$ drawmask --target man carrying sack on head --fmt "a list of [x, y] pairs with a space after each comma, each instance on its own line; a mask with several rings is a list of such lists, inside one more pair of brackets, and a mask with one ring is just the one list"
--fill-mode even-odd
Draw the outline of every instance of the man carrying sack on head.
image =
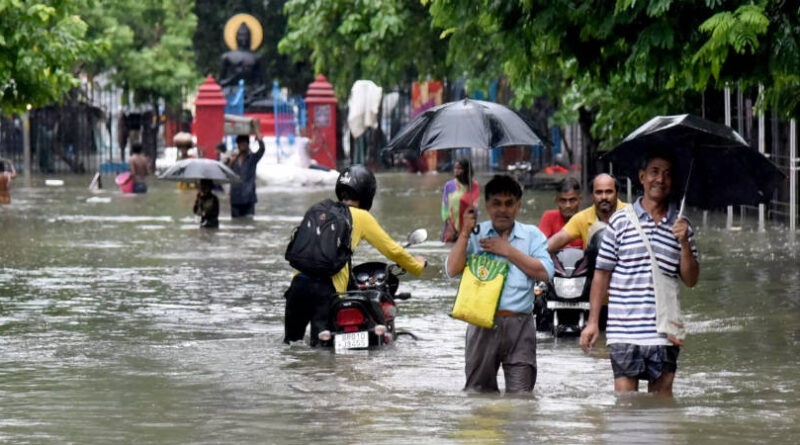
[[671, 397], [679, 350], [683, 343], [684, 331], [678, 301], [678, 278], [691, 288], [698, 282], [699, 270], [694, 233], [687, 220], [680, 216], [676, 204], [670, 201], [675, 162], [674, 155], [668, 150], [653, 149], [649, 151], [639, 172], [639, 179], [643, 187], [643, 196], [631, 206], [612, 214], [599, 251], [590, 296], [591, 308], [588, 323], [581, 335], [581, 346], [585, 353], [593, 346], [598, 337], [599, 310], [606, 292], [610, 293], [606, 336], [614, 377], [615, 392], [637, 391], [640, 379], [648, 380], [648, 392]]
[[460, 233], [446, 261], [446, 272], [452, 278], [465, 270], [468, 254], [488, 254], [508, 263], [508, 272], [500, 294], [493, 328], [486, 328], [471, 324], [467, 327], [465, 355], [466, 390], [498, 392], [497, 375], [499, 365], [503, 365], [507, 393], [531, 392], [535, 384], [537, 372], [536, 357], [536, 327], [532, 313], [534, 296], [533, 292], [534, 280], [548, 281], [554, 273], [553, 263], [547, 251], [547, 240], [537, 227], [514, 221], [521, 207], [522, 190], [518, 182], [508, 175], [496, 175], [485, 186], [485, 208], [491, 220], [481, 223], [477, 234], [472, 233], [476, 223], [474, 210], [465, 212]]

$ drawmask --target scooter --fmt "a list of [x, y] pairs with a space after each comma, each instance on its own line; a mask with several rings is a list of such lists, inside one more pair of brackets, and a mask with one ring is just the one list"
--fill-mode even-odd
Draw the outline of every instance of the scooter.
[[552, 319], [550, 329], [555, 337], [570, 334], [579, 334], [585, 326], [590, 307], [587, 280], [589, 265], [588, 256], [584, 256], [583, 250], [574, 248], [568, 248], [558, 252], [554, 256], [555, 271], [552, 283], [548, 283], [548, 289], [546, 295], [546, 309], [552, 313]]
[[[579, 335], [585, 326], [588, 319], [590, 307], [590, 295], [592, 276], [594, 272], [594, 261], [605, 225], [601, 223], [595, 223], [599, 226], [591, 233], [589, 245], [585, 251], [577, 248], [566, 248], [553, 255], [554, 269], [554, 276], [551, 282], [536, 282], [534, 289], [535, 300], [534, 308], [538, 331], [551, 331], [554, 337], [566, 335]], [[605, 330], [605, 324], [601, 317], [601, 330]]]
[[[399, 285], [399, 277], [407, 272], [396, 264], [388, 264], [381, 262], [366, 262], [353, 267], [351, 273], [350, 288], [345, 292], [336, 293], [337, 297], [331, 305], [329, 320], [330, 329], [321, 331], [318, 336], [322, 347], [333, 347], [335, 352], [342, 352], [352, 349], [365, 349], [393, 343], [399, 334], [395, 327], [397, 312], [396, 300], [406, 300], [411, 297], [411, 293], [397, 293]], [[427, 230], [419, 229], [410, 234], [404, 247], [423, 242], [427, 237]]]

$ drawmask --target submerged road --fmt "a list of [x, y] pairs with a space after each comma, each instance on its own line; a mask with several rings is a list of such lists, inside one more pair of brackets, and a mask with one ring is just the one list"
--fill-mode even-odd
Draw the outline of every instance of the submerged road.
[[[282, 345], [283, 294], [292, 274], [282, 255], [290, 232], [309, 204], [334, 194], [325, 189], [259, 188], [256, 219], [239, 223], [223, 217], [219, 231], [200, 231], [191, 213], [194, 191], [179, 192], [174, 183], [152, 182], [147, 196], [121, 196], [115, 188], [96, 195], [86, 189], [90, 177], [64, 176], [64, 187], [45, 187], [43, 178], [34, 178], [34, 187], [12, 186], [12, 205], [0, 207], [0, 444], [293, 444], [328, 443], [421, 444], [585, 443], [704, 444], [794, 444], [800, 436], [800, 269], [796, 266], [799, 248], [784, 228], [772, 226], [766, 234], [753, 231], [754, 221], [744, 221], [742, 232], [724, 231], [724, 215], [713, 215], [706, 226], [697, 227], [701, 264], [700, 283], [683, 298], [690, 336], [681, 352], [673, 402], [639, 394], [617, 397], [613, 392], [611, 369], [603, 339], [590, 355], [582, 355], [575, 339], [539, 338], [539, 378], [532, 396], [471, 395], [462, 393], [464, 324], [448, 316], [457, 283], [445, 278], [441, 267], [449, 249], [438, 242], [441, 187], [450, 175], [379, 174], [379, 192], [372, 211], [391, 235], [400, 240], [415, 227], [427, 227], [432, 240], [411, 249], [432, 263], [421, 279], [403, 276], [400, 291], [412, 292], [413, 299], [399, 303], [398, 328], [415, 333], [420, 340], [402, 337], [392, 348], [339, 356], [302, 345]], [[553, 205], [552, 192], [526, 192], [520, 221], [534, 223]], [[381, 258], [375, 250], [362, 243], [354, 262]], [[220, 199], [224, 216], [228, 215], [227, 199]]]

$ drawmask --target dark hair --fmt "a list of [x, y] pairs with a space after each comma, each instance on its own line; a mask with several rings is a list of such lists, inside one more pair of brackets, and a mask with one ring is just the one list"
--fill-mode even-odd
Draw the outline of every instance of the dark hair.
[[200, 187], [207, 186], [210, 188], [213, 188], [214, 182], [213, 184], [213, 180], [209, 179], [201, 179], [199, 182]]
[[641, 170], [645, 170], [648, 164], [654, 159], [662, 159], [668, 161], [672, 168], [673, 172], [672, 176], [676, 178], [675, 172], [677, 165], [677, 160], [674, 151], [664, 147], [653, 147], [648, 149], [646, 154], [642, 160], [640, 167]]
[[141, 143], [137, 142], [133, 142], [131, 146], [131, 153], [133, 154], [137, 154], [141, 153], [143, 148]]
[[469, 177], [472, 178], [474, 174], [474, 173], [473, 169], [469, 160], [465, 158], [461, 158], [456, 161], [457, 166], [458, 165], [462, 167], [461, 168], [467, 172], [468, 172]]
[[240, 142], [245, 142], [249, 143], [250, 139], [249, 135], [237, 135], [236, 138], [236, 142], [237, 144]]
[[590, 192], [593, 193], [594, 189], [594, 183], [597, 178], [602, 175], [607, 175], [611, 177], [613, 179], [614, 183], [615, 193], [619, 193], [620, 188], [620, 184], [618, 179], [613, 175], [609, 173], [599, 173], [594, 177], [590, 183]]
[[497, 174], [492, 177], [485, 187], [485, 199], [488, 201], [492, 196], [502, 194], [508, 194], [513, 196], [518, 200], [520, 200], [522, 196], [522, 188], [517, 180], [510, 176], [505, 174]]
[[580, 184], [577, 179], [571, 177], [567, 177], [558, 184], [557, 193], [561, 194], [564, 193], [568, 193], [574, 190], [580, 192]]
[[224, 142], [220, 142], [216, 144], [215, 149], [217, 151], [225, 152], [227, 151], [227, 147], [225, 143]]

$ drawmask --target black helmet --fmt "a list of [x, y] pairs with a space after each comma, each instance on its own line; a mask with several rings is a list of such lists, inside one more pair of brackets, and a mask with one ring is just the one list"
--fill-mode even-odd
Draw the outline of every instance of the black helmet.
[[370, 210], [377, 187], [375, 177], [372, 172], [362, 165], [353, 165], [342, 171], [337, 180], [335, 191], [338, 200], [341, 201], [350, 199], [359, 201], [359, 208], [369, 211]]

